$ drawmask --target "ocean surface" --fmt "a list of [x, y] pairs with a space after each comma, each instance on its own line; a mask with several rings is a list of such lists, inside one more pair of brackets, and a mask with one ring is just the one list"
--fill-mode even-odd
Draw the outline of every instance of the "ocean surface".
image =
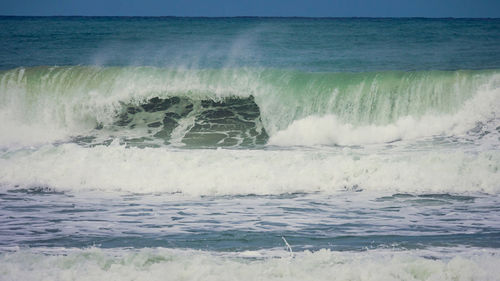
[[500, 280], [500, 19], [226, 18], [48, 17], [0, 17], [0, 280], [490, 280]]

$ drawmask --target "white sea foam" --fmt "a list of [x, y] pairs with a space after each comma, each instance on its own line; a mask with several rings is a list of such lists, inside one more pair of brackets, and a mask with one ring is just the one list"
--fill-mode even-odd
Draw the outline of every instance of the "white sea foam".
[[170, 280], [327, 280], [439, 280], [499, 280], [500, 272], [500, 253], [496, 250], [481, 250], [471, 249], [443, 255], [431, 250], [409, 251], [375, 250], [363, 252], [339, 252], [324, 250], [313, 252], [299, 252], [292, 259], [286, 251], [223, 253], [168, 249], [161, 248], [136, 250], [91, 248], [90, 249], [66, 251], [64, 255], [51, 250], [41, 253], [36, 250], [20, 250], [10, 253], [0, 254], [0, 272], [2, 280]]
[[401, 151], [397, 149], [384, 149], [376, 151], [343, 149], [249, 150], [194, 150], [162, 148], [127, 148], [116, 141], [112, 145], [85, 148], [75, 144], [49, 145], [37, 149], [3, 153], [0, 159], [0, 183], [4, 188], [41, 186], [62, 190], [118, 190], [134, 192], [179, 192], [190, 195], [253, 194], [278, 194], [294, 192], [336, 192], [340, 190], [355, 188], [369, 190], [403, 192], [500, 192], [500, 151], [468, 152], [454, 149]]

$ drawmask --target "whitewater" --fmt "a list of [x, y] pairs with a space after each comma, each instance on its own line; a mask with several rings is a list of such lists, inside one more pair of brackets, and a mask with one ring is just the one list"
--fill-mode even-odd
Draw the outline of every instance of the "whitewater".
[[0, 64], [0, 280], [315, 280], [497, 280], [500, 242], [500, 47], [499, 20], [418, 19], [128, 18], [60, 18], [0, 17], [0, 35], [6, 41]]

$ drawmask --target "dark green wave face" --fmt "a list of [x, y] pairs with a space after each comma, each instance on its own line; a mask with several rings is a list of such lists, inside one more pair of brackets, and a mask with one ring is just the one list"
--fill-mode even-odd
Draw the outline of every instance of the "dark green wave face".
[[[143, 136], [134, 138], [124, 137], [123, 142], [131, 146], [156, 146], [162, 144], [186, 145], [192, 147], [229, 146], [252, 146], [266, 144], [268, 137], [260, 119], [260, 111], [252, 96], [245, 98], [225, 98], [219, 101], [207, 100], [194, 100], [184, 97], [175, 97], [163, 99], [154, 97], [141, 105], [125, 105], [112, 124], [104, 126], [100, 124], [95, 129], [109, 132], [116, 131], [128, 131], [130, 135], [138, 134]], [[95, 144], [95, 138], [78, 138], [74, 138], [81, 143]]]

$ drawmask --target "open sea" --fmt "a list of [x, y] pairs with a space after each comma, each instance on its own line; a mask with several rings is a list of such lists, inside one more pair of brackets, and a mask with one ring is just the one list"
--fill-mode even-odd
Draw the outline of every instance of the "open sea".
[[236, 18], [47, 17], [0, 17], [0, 280], [454, 280], [500, 280], [500, 19]]

